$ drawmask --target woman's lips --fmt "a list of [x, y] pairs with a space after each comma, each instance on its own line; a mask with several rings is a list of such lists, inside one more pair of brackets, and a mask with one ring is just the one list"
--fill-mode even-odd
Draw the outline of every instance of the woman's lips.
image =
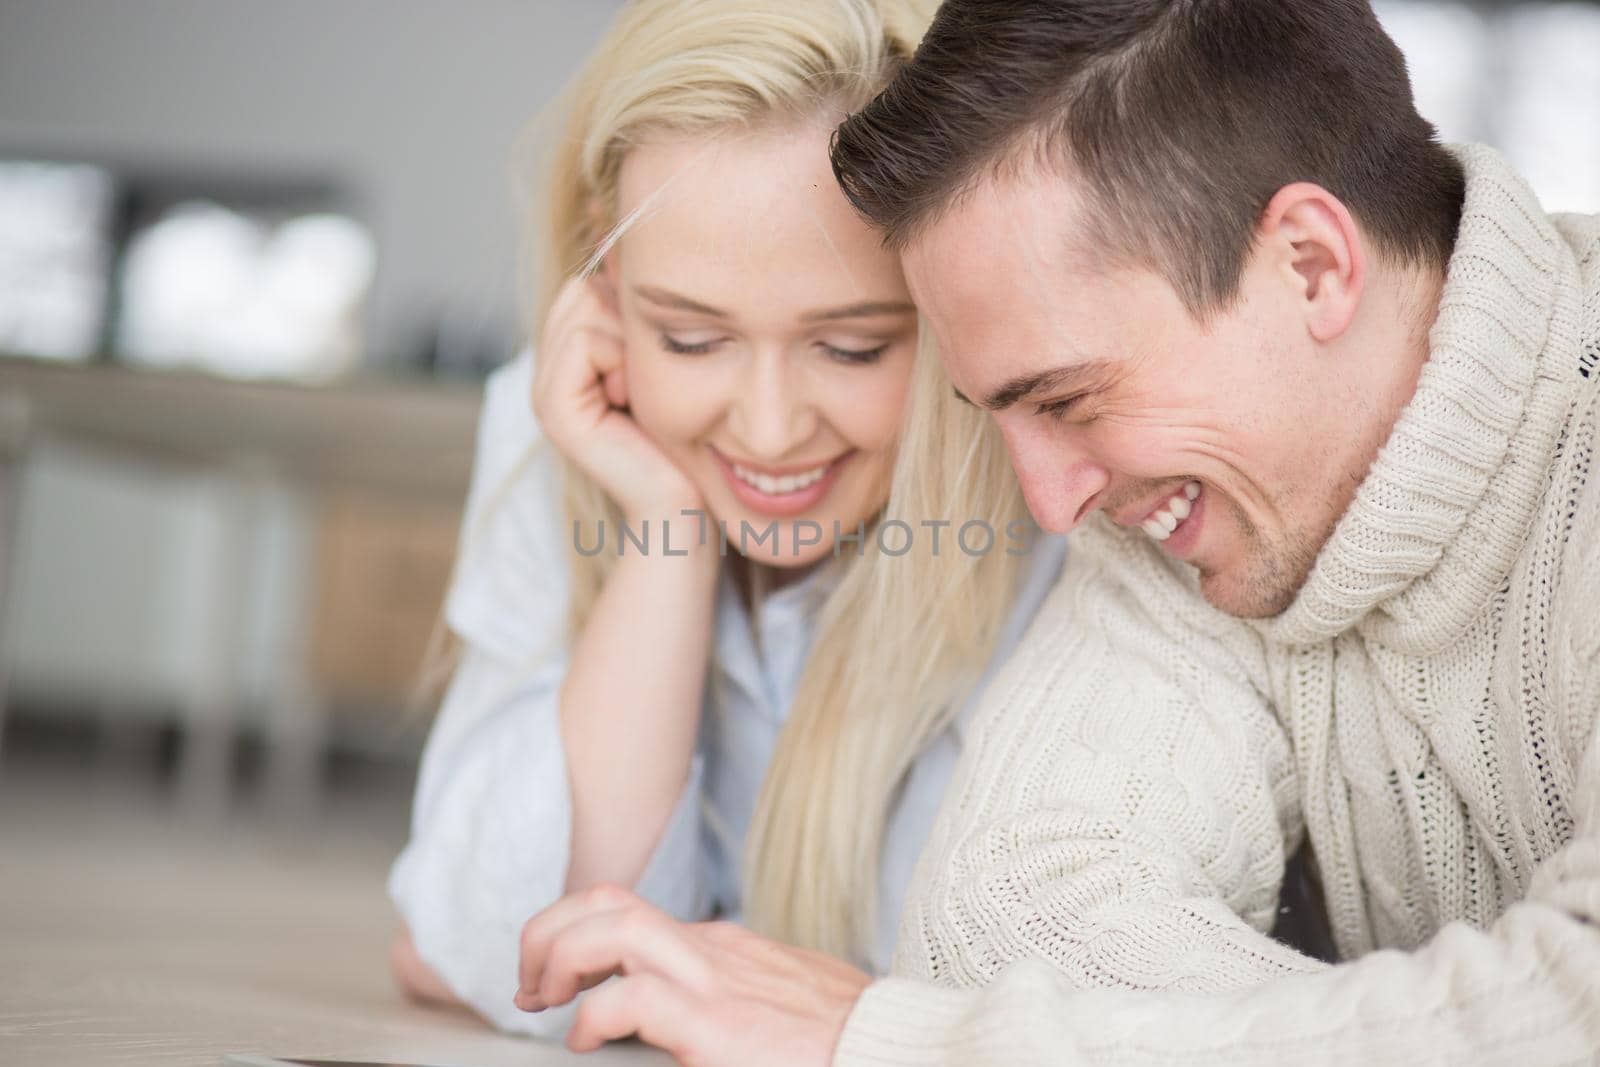
[[[778, 518], [795, 516], [812, 509], [826, 494], [835, 482], [846, 463], [855, 453], [851, 450], [824, 464], [814, 464], [809, 467], [787, 467], [782, 474], [770, 473], [771, 469], [734, 462], [713, 447], [710, 451], [734, 494], [746, 507], [761, 514]], [[821, 469], [821, 475], [809, 484], [786, 491], [766, 492], [739, 474], [736, 466], [762, 478], [778, 481], [785, 478], [803, 477], [806, 472]]]

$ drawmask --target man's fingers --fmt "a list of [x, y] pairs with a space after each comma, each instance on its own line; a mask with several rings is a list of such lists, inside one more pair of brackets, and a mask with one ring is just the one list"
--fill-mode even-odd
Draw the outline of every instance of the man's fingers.
[[614, 968], [608, 971], [596, 973], [586, 972], [575, 975], [571, 982], [575, 989], [569, 994], [558, 994], [554, 996], [548, 996], [542, 993], [519, 989], [513, 1000], [516, 1007], [525, 1012], [536, 1012], [566, 1003], [579, 993], [592, 988], [621, 973], [621, 968]]
[[655, 973], [691, 990], [702, 988], [709, 969], [697, 946], [684, 934], [687, 929], [656, 909], [642, 903], [638, 906], [581, 918], [565, 926], [552, 941], [546, 955], [542, 978], [535, 992], [545, 1005], [563, 1004], [602, 978], [618, 971]]
[[641, 974], [621, 977], [589, 993], [580, 1005], [566, 1040], [569, 1048], [577, 1052], [592, 1052], [605, 1042], [636, 1035], [642, 1040], [666, 1051], [682, 1061], [690, 1061], [692, 1050], [699, 1045], [696, 1038], [705, 1025], [695, 1004], [670, 981], [654, 974]]
[[645, 906], [634, 894], [617, 886], [602, 884], [563, 897], [528, 920], [522, 929], [519, 968], [519, 984], [521, 992], [533, 994], [537, 992], [551, 943], [557, 934], [570, 924], [586, 917], [617, 911], [636, 905]]

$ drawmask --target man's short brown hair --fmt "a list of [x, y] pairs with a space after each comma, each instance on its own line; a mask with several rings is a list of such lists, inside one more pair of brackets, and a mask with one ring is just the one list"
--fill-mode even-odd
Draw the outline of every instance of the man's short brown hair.
[[1156, 269], [1174, 286], [1193, 314], [1224, 306], [1234, 297], [1262, 210], [1277, 190], [1295, 181], [1316, 182], [1343, 201], [1383, 253], [1403, 263], [1444, 268], [1453, 246], [1464, 184], [1461, 168], [1415, 109], [1403, 57], [1364, 0], [946, 0], [913, 59], [878, 98], [838, 128], [832, 150], [833, 167], [844, 192], [894, 247], [902, 247], [988, 174], [1034, 160], [1083, 178], [1094, 222], [1088, 238], [1102, 255]]

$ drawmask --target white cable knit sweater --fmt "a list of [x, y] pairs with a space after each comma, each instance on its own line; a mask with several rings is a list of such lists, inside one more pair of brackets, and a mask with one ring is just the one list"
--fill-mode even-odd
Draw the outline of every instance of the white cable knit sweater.
[[[1420, 386], [1290, 609], [1262, 624], [1230, 620], [1201, 601], [1191, 574], [1142, 538], [1096, 521], [1074, 536], [1072, 562], [985, 702], [905, 907], [894, 977], [871, 986], [853, 1012], [835, 1057], [838, 1064], [1435, 1064], [1600, 1062], [1600, 550], [1600, 472], [1593, 476], [1600, 391], [1600, 218], [1546, 218], [1525, 184], [1488, 148], [1459, 149], [1469, 176], [1461, 226]], [[1309, 833], [1343, 964], [1327, 967], [1268, 939], [1285, 857]]]

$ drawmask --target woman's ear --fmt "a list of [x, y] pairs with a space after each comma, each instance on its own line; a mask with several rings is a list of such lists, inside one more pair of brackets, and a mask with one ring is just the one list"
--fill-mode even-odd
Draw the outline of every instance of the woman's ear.
[[1307, 329], [1316, 341], [1328, 342], [1343, 334], [1353, 320], [1363, 292], [1368, 267], [1364, 237], [1344, 203], [1325, 189], [1310, 182], [1296, 182], [1279, 189], [1265, 208], [1258, 232], [1258, 247], [1274, 258], [1279, 273], [1291, 286], [1305, 316]]

